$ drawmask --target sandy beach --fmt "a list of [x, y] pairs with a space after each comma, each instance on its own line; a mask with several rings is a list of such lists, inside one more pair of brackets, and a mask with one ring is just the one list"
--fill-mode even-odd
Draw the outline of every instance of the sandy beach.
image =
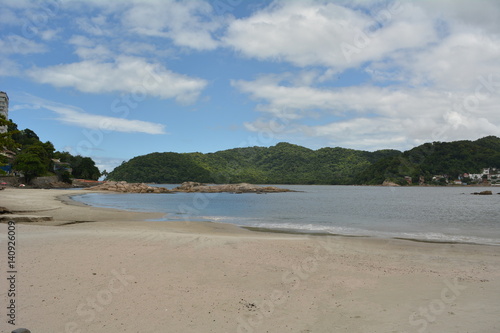
[[15, 325], [10, 325], [7, 306], [13, 297], [9, 296], [8, 249], [9, 225], [0, 223], [0, 270], [1, 332], [9, 332], [18, 327], [29, 328], [32, 333], [65, 332], [302, 332], [500, 332], [500, 248], [495, 246], [423, 243], [404, 240], [302, 235], [257, 232], [219, 223], [145, 221], [160, 219], [164, 214], [131, 212], [85, 206], [67, 198], [82, 190], [41, 190], [8, 188], [0, 192], [0, 205], [19, 214], [51, 216], [53, 221], [15, 224]]

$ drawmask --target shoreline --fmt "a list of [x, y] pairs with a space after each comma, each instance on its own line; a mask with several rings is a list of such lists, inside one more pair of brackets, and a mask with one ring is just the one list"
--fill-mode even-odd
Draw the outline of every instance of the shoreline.
[[241, 226], [241, 228], [256, 232], [281, 234], [298, 235], [310, 236], [315, 237], [336, 237], [355, 238], [359, 238], [381, 240], [398, 240], [412, 242], [435, 244], [452, 245], [465, 245], [488, 246], [500, 246], [500, 244], [493, 244], [457, 241], [421, 239], [416, 238], [394, 237], [381, 237], [366, 235], [332, 234], [334, 233], [317, 232], [313, 231], [309, 232], [305, 232], [300, 230], [284, 229], [274, 229], [270, 228]]
[[[165, 223], [165, 231], [171, 226], [175, 228], [184, 225], [189, 226], [180, 228], [189, 233], [190, 231], [197, 232], [197, 228], [189, 229], [189, 227], [205, 225], [210, 227], [201, 229], [214, 229], [221, 230], [228, 229], [233, 233], [238, 230], [243, 234], [250, 234], [265, 236], [281, 235], [295, 237], [329, 237], [351, 239], [362, 239], [380, 242], [395, 241], [393, 242], [454, 245], [495, 247], [499, 245], [494, 244], [454, 241], [446, 241], [399, 237], [381, 237], [366, 235], [335, 234], [318, 231], [309, 232], [298, 229], [277, 229], [261, 227], [245, 226], [222, 222], [190, 220], [191, 221], [164, 219], [170, 213], [146, 211], [135, 211], [116, 208], [94, 206], [72, 199], [76, 196], [90, 193], [109, 194], [109, 191], [93, 191], [78, 189], [63, 191], [70, 192], [57, 195], [58, 189], [21, 189], [13, 188], [14, 198], [31, 190], [29, 202], [33, 204], [32, 196], [42, 193], [49, 194], [41, 201], [57, 201], [63, 205], [56, 207], [47, 207], [35, 209], [20, 210], [19, 207], [25, 207], [23, 200], [14, 204], [15, 209], [11, 209], [17, 213], [41, 213], [45, 215], [54, 215], [54, 221], [43, 222], [21, 222], [19, 223], [41, 226], [60, 226], [98, 222], [103, 224], [119, 221], [141, 224], [153, 223], [158, 224]], [[83, 216], [93, 218], [93, 220], [72, 219], [67, 216], [74, 217]], [[3, 205], [6, 200], [1, 200]], [[68, 210], [72, 211], [68, 215]]]
[[[171, 222], [143, 221], [150, 217], [164, 214], [132, 212], [67, 203], [69, 196], [82, 192], [74, 191], [15, 189], [0, 192], [1, 205], [13, 210], [49, 212], [55, 219], [52, 223], [16, 223], [17, 269], [20, 278], [16, 286], [17, 326], [40, 332], [154, 332], [255, 332], [278, 331], [327, 333], [334, 331], [363, 332], [416, 332], [424, 330], [446, 332], [490, 332], [499, 330], [500, 254], [496, 247], [484, 245], [422, 243], [404, 240], [256, 232], [232, 225], [210, 222]], [[0, 285], [0, 304], [7, 302], [6, 284]], [[7, 236], [7, 225], [3, 222], [0, 226], [0, 238], [3, 242]], [[11, 331], [2, 320], [0, 331]]]

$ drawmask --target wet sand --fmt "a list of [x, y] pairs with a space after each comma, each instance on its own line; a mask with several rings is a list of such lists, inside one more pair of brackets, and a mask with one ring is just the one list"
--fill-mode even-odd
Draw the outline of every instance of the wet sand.
[[500, 248], [494, 246], [420, 243], [412, 241], [256, 232], [221, 223], [144, 221], [163, 218], [163, 213], [144, 213], [89, 207], [68, 199], [69, 195], [89, 192], [78, 190], [38, 190], [9, 188], [0, 192], [0, 204], [19, 214], [52, 216], [54, 221], [16, 224], [16, 326], [8, 325], [6, 310], [9, 286], [7, 279], [7, 223], [0, 224], [0, 262], [2, 275], [0, 285], [2, 316], [0, 332], [9, 332], [18, 327], [26, 327], [33, 332], [369, 332], [500, 332]]

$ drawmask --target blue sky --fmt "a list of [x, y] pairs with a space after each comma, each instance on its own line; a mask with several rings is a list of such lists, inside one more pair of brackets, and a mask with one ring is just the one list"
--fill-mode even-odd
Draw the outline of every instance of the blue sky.
[[21, 127], [34, 130], [43, 141], [51, 141], [57, 149], [92, 157], [101, 169], [111, 170], [126, 159], [153, 152], [210, 152], [237, 147], [268, 146], [285, 141], [315, 149], [327, 146], [369, 150], [388, 148], [405, 150], [425, 142], [471, 139], [500, 134], [500, 2], [495, 0], [351, 1], [344, 0], [248, 1], [238, 0], [190, 1], [156, 0], [90, 1], [62, 0], [38, 1], [0, 0], [0, 89], [10, 96], [10, 118]]

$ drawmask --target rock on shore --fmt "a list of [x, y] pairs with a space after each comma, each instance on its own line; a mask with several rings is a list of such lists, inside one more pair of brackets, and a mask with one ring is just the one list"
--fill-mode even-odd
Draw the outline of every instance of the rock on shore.
[[126, 193], [169, 193], [173, 192], [163, 187], [155, 187], [147, 185], [143, 183], [128, 183], [124, 181], [116, 182], [110, 181], [99, 185], [86, 188], [88, 190], [108, 191]]
[[251, 184], [245, 183], [234, 184], [212, 185], [206, 185], [201, 183], [193, 182], [184, 182], [179, 186], [173, 189], [173, 191], [182, 192], [192, 192], [215, 193], [225, 192], [236, 193], [266, 193], [289, 192], [296, 192], [291, 190], [287, 189], [280, 188], [272, 186], [259, 186]]
[[215, 193], [225, 192], [234, 193], [255, 193], [259, 194], [264, 193], [293, 192], [292, 190], [280, 188], [273, 186], [259, 186], [246, 183], [234, 184], [212, 185], [207, 185], [196, 182], [185, 182], [172, 190], [162, 187], [155, 187], [142, 183], [128, 183], [124, 181], [116, 182], [110, 181], [99, 185], [86, 188], [87, 190], [108, 191], [126, 193], [167, 193], [184, 192], [188, 193], [192, 192]]
[[483, 191], [479, 192], [474, 192], [470, 194], [477, 195], [491, 195], [493, 194], [492, 191]]

